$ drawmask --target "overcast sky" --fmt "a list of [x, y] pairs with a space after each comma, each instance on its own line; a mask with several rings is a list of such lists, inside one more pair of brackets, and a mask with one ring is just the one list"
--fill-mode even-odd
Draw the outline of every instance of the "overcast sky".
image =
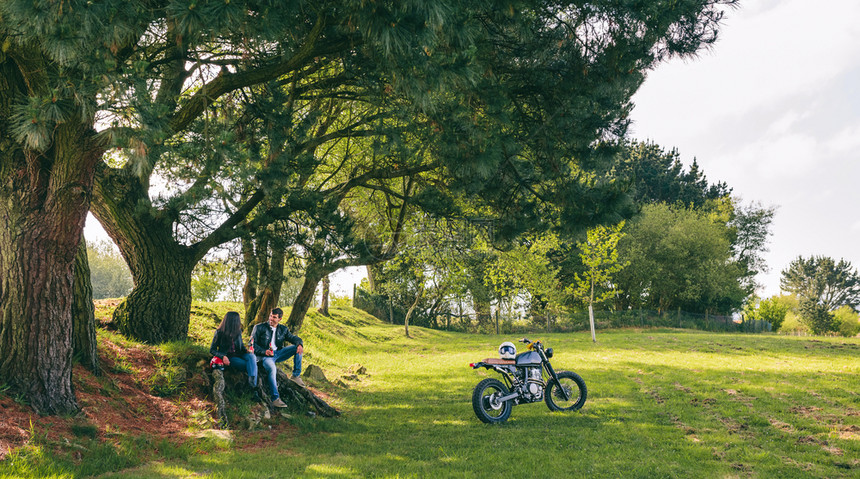
[[824, 255], [848, 260], [856, 267], [860, 266], [860, 62], [860, 3], [856, 0], [742, 0], [741, 8], [727, 13], [718, 43], [697, 58], [663, 64], [650, 74], [635, 98], [630, 136], [641, 140], [650, 139], [665, 148], [677, 147], [686, 166], [696, 158], [710, 182], [725, 181], [745, 203], [755, 202], [778, 207], [772, 228], [770, 252], [765, 256], [771, 272], [758, 276], [764, 297], [779, 293], [779, 274], [796, 256]]

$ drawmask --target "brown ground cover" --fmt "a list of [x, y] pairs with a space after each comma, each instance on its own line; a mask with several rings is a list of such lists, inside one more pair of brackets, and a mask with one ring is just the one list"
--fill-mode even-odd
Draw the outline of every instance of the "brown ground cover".
[[[103, 339], [98, 346], [102, 373], [99, 377], [77, 364], [73, 370], [73, 381], [80, 412], [73, 416], [40, 416], [28, 406], [11, 395], [11, 390], [0, 394], [0, 460], [4, 459], [12, 450], [27, 445], [37, 434], [43, 443], [54, 445], [58, 449], [72, 445], [76, 437], [83, 434], [104, 441], [116, 441], [125, 436], [147, 436], [155, 440], [164, 439], [173, 444], [182, 443], [203, 429], [215, 426], [215, 406], [212, 401], [207, 377], [201, 363], [199, 371], [191, 371], [183, 394], [178, 397], [166, 398], [153, 395], [147, 381], [156, 371], [160, 352], [154, 347], [139, 345], [126, 349]], [[277, 435], [278, 430], [292, 428], [285, 421], [269, 425], [266, 431], [248, 431], [236, 435], [237, 448], [253, 447]]]

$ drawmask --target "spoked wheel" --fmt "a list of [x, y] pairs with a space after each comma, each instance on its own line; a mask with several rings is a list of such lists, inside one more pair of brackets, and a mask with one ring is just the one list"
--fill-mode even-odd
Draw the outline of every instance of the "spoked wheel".
[[512, 412], [512, 400], [500, 401], [497, 399], [508, 394], [508, 390], [502, 382], [493, 378], [489, 378], [481, 381], [474, 389], [472, 401], [475, 413], [480, 420], [485, 423], [500, 423], [506, 421]]
[[[558, 382], [550, 378], [545, 396], [545, 401], [549, 409], [553, 411], [575, 411], [580, 409], [586, 401], [587, 395], [587, 390], [585, 382], [578, 374], [568, 371], [557, 372]], [[563, 391], [567, 393], [567, 398], [566, 400]]]

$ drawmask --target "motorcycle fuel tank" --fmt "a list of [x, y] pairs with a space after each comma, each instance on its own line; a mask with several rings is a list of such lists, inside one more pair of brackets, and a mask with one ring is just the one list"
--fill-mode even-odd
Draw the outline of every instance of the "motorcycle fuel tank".
[[534, 351], [530, 351], [516, 355], [516, 366], [535, 365], [541, 365], [541, 360], [540, 355]]

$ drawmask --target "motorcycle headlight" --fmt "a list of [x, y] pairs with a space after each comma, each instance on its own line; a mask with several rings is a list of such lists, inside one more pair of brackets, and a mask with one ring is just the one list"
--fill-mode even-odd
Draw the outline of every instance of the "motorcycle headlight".
[[553, 356], [553, 349], [551, 348], [547, 348], [545, 351], [547, 358], [552, 358]]

